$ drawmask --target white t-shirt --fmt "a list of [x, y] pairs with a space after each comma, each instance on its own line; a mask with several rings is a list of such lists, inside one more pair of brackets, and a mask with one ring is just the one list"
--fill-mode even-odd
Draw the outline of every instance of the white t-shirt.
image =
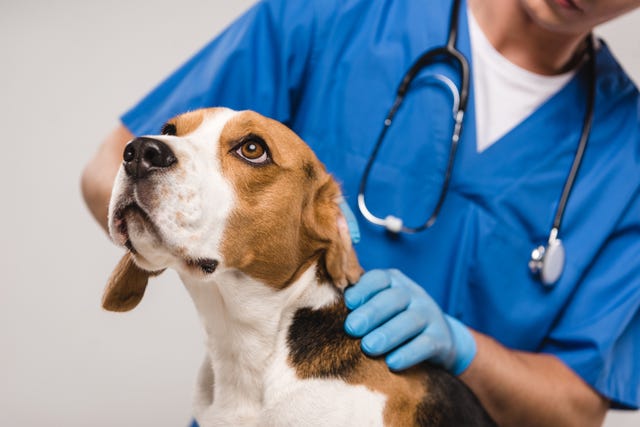
[[469, 9], [468, 16], [472, 57], [474, 66], [473, 79], [475, 100], [476, 132], [477, 151], [482, 152], [493, 144], [525, 119], [547, 100], [559, 91], [575, 75], [575, 70], [558, 75], [550, 76], [539, 75], [524, 69], [514, 64], [500, 54], [491, 44], [482, 31]]

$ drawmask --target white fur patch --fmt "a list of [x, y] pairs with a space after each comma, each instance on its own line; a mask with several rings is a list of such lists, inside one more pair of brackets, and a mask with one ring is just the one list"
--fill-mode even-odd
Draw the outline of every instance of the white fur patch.
[[287, 333], [293, 315], [298, 308], [311, 306], [315, 308], [335, 302], [336, 292], [328, 286], [319, 286], [315, 280], [315, 266], [311, 266], [294, 284], [280, 291], [275, 290], [245, 276], [240, 277], [231, 271], [218, 276], [222, 283], [203, 283], [185, 282], [204, 323], [208, 336], [208, 357], [200, 372], [195, 408], [195, 415], [201, 427], [224, 426], [353, 426], [382, 426], [386, 396], [360, 385], [354, 386], [336, 379], [299, 379], [288, 361]]
[[187, 268], [185, 261], [203, 259], [220, 259], [220, 242], [227, 218], [234, 204], [233, 187], [222, 174], [218, 151], [219, 137], [227, 121], [238, 113], [227, 109], [220, 109], [205, 119], [200, 127], [186, 137], [164, 136], [152, 136], [169, 146], [178, 162], [168, 170], [133, 183], [122, 167], [117, 175], [110, 204], [110, 234], [116, 243], [124, 244], [125, 237], [119, 233], [114, 214], [119, 209], [133, 203], [137, 204], [145, 213], [151, 223], [145, 221], [134, 212], [126, 216], [128, 236], [137, 253], [136, 260], [141, 267], [151, 270], [158, 270], [171, 267], [179, 271]]

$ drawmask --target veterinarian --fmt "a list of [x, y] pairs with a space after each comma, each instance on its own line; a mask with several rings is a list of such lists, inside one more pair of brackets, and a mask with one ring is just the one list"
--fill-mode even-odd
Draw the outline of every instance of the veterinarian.
[[[135, 135], [157, 134], [165, 120], [184, 111], [211, 106], [250, 109], [284, 122], [305, 139], [343, 185], [345, 195], [360, 224], [361, 241], [356, 247], [367, 274], [345, 294], [351, 312], [344, 329], [362, 339], [363, 352], [384, 356], [391, 369], [401, 370], [425, 360], [440, 364], [467, 383], [499, 425], [600, 426], [609, 408], [639, 408], [640, 398], [640, 107], [638, 91], [603, 41], [591, 37], [593, 27], [640, 6], [640, 0], [461, 0], [456, 10], [453, 1], [295, 1], [271, 0], [258, 3], [129, 111], [87, 166], [83, 178], [84, 196], [92, 213], [105, 228], [110, 189], [126, 143]], [[455, 48], [466, 62], [442, 54], [417, 68], [399, 102], [398, 87], [417, 60], [431, 48]]]

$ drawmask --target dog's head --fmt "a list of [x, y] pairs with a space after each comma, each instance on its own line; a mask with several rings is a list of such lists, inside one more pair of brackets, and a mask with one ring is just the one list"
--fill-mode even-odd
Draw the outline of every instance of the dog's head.
[[107, 310], [124, 311], [134, 308], [142, 297], [149, 276], [171, 267], [194, 279], [211, 280], [223, 270], [234, 269], [276, 289], [284, 288], [315, 262], [326, 280], [341, 288], [358, 280], [362, 271], [356, 257], [338, 204], [341, 194], [339, 187], [307, 145], [284, 125], [249, 111], [238, 112], [216, 108], [196, 111], [178, 116], [163, 126], [162, 135], [138, 138], [126, 145], [123, 164], [115, 181], [109, 209], [109, 228], [112, 239], [129, 250], [110, 278], [102, 304]]

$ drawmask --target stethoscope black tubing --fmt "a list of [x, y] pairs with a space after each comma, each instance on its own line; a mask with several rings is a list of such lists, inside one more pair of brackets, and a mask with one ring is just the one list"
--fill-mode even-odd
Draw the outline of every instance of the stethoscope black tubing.
[[469, 83], [469, 65], [465, 57], [455, 46], [458, 34], [458, 16], [460, 5], [460, 0], [455, 0], [450, 14], [448, 39], [446, 46], [437, 47], [429, 50], [419, 57], [405, 74], [397, 91], [397, 97], [403, 98], [408, 90], [411, 83], [416, 76], [422, 69], [431, 64], [439, 56], [445, 58], [452, 59], [459, 64], [461, 73], [460, 104], [459, 110], [465, 111], [468, 99]]
[[[458, 16], [460, 1], [456, 0], [453, 5], [450, 16], [448, 40], [446, 45], [429, 50], [419, 57], [405, 74], [397, 90], [395, 99], [384, 122], [383, 128], [378, 138], [363, 172], [358, 193], [364, 195], [369, 175], [385, 136], [394, 119], [396, 113], [403, 101], [412, 81], [421, 70], [434, 62], [439, 57], [451, 60], [459, 65], [461, 76], [459, 103], [457, 113], [463, 116], [468, 102], [469, 84], [469, 65], [463, 54], [455, 47], [458, 31]], [[428, 220], [423, 224], [414, 228], [409, 228], [410, 232], [420, 232], [432, 226], [435, 221], [444, 202], [451, 176], [459, 139], [462, 128], [460, 123], [451, 144], [444, 181], [436, 206]]]
[[[385, 136], [413, 80], [422, 69], [431, 64], [439, 57], [451, 60], [459, 65], [461, 76], [458, 113], [464, 115], [468, 101], [469, 83], [469, 65], [463, 54], [455, 47], [458, 31], [458, 16], [461, 0], [454, 0], [450, 16], [447, 44], [427, 51], [418, 58], [404, 75], [396, 93], [396, 97], [385, 119], [383, 127], [363, 172], [359, 188], [359, 195], [364, 196], [369, 175]], [[588, 59], [588, 78], [589, 84], [585, 116], [579, 142], [570, 171], [565, 182], [554, 218], [551, 235], [558, 235], [568, 200], [571, 193], [584, 156], [592, 125], [595, 100], [596, 64], [593, 36], [589, 35], [587, 39]], [[430, 227], [434, 224], [445, 198], [452, 173], [454, 162], [462, 127], [459, 122], [459, 130], [454, 130], [447, 167], [442, 188], [435, 208], [428, 220], [421, 226], [406, 229], [413, 233], [422, 231]]]
[[594, 41], [592, 35], [587, 36], [587, 51], [588, 57], [587, 72], [588, 86], [587, 103], [583, 125], [579, 142], [570, 171], [565, 182], [554, 218], [553, 227], [559, 233], [567, 202], [574, 186], [574, 183], [579, 171], [590, 134], [593, 121], [596, 85], [596, 62]]

